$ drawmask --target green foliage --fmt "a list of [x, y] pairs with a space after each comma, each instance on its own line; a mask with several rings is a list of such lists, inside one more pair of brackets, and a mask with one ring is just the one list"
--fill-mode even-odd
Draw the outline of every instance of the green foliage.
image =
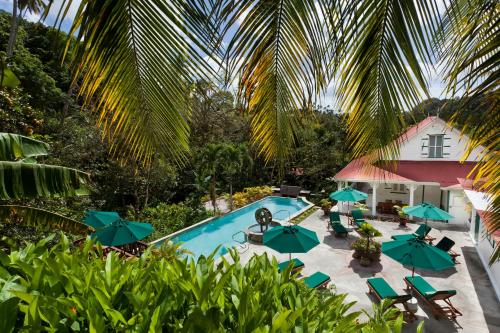
[[395, 311], [385, 307], [376, 311], [377, 315], [365, 323], [359, 322], [360, 312], [350, 312], [353, 303], [345, 303], [346, 295], [338, 295], [306, 288], [301, 281], [290, 275], [290, 270], [278, 273], [276, 260], [270, 261], [266, 255], [255, 256], [243, 267], [236, 252], [231, 252], [231, 263], [224, 259], [216, 265], [212, 256], [202, 257], [196, 262], [174, 256], [167, 259], [147, 251], [140, 259], [122, 260], [114, 252], [102, 259], [102, 252], [88, 240], [81, 248], [72, 249], [67, 239], [63, 238], [60, 243], [48, 249], [46, 240], [7, 254], [0, 253], [0, 307], [2, 315], [0, 322], [4, 332], [17, 331], [21, 329], [32, 331], [56, 331], [68, 329], [95, 332], [117, 331], [144, 332], [178, 331], [189, 332], [216, 332], [227, 331], [250, 332], [284, 332], [297, 331], [320, 332], [370, 332], [386, 326], [385, 332], [401, 332], [400, 319], [394, 320]]
[[0, 160], [7, 161], [16, 161], [22, 159], [30, 158], [34, 157], [43, 156], [48, 154], [48, 145], [45, 143], [28, 137], [10, 133], [4, 133], [0, 132]]
[[238, 192], [233, 195], [234, 202], [234, 206], [237, 208], [244, 206], [252, 202], [256, 201], [272, 194], [272, 188], [269, 186], [258, 186], [256, 187], [251, 187], [245, 188], [242, 192]]
[[326, 198], [323, 198], [319, 203], [320, 207], [325, 211], [330, 210], [332, 206], [332, 203], [330, 199]]
[[407, 205], [401, 207], [396, 205], [395, 205], [393, 207], [397, 212], [398, 216], [402, 218], [408, 218], [408, 214], [407, 214], [402, 210], [405, 208], [410, 206]]
[[351, 245], [351, 249], [356, 250], [364, 253], [367, 247], [367, 242], [369, 242], [369, 253], [371, 254], [380, 253], [381, 249], [381, 243], [376, 241], [370, 241], [366, 238], [357, 238]]
[[40, 128], [43, 123], [43, 113], [33, 108], [29, 103], [29, 97], [25, 94], [23, 94], [21, 89], [0, 89], [0, 132], [20, 133], [26, 135], [31, 135]]
[[361, 234], [365, 237], [370, 238], [383, 236], [381, 235], [383, 234], [370, 224], [368, 223], [364, 223], [358, 230], [360, 234]]
[[137, 219], [151, 223], [153, 225], [154, 231], [145, 241], [152, 241], [199, 222], [211, 216], [203, 207], [197, 206], [199, 207], [193, 206], [188, 203], [171, 204], [161, 203], [154, 207], [150, 207], [140, 211], [138, 215], [130, 211], [126, 218], [127, 219]]

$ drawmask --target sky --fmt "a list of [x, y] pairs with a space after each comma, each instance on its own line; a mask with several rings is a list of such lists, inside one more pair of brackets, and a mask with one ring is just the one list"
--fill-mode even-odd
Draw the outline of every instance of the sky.
[[[441, 69], [433, 69], [427, 77], [429, 85], [429, 92], [431, 97], [442, 98], [450, 97], [444, 95], [444, 84], [441, 75]], [[320, 99], [319, 104], [324, 106], [331, 105], [333, 108], [335, 104], [334, 95], [335, 86], [333, 81], [329, 86], [326, 92]], [[73, 16], [74, 17], [80, 2], [79, 0], [73, 0], [73, 2], [66, 18], [61, 27], [63, 31], [68, 31], [71, 26]], [[52, 8], [45, 22], [48, 26], [53, 24], [57, 15], [57, 11], [63, 0], [54, 0]], [[12, 11], [12, 0], [0, 0], [0, 9], [10, 12]], [[25, 20], [36, 22], [40, 19], [39, 15], [26, 14]], [[439, 7], [442, 12], [444, 9], [444, 0], [438, 0]], [[241, 17], [240, 23], [243, 19]]]

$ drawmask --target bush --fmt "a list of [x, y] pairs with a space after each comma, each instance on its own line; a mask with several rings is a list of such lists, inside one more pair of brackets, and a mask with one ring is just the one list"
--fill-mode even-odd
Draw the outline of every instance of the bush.
[[[355, 256], [358, 256], [365, 255], [368, 240], [365, 238], [359, 238], [351, 244], [351, 249], [355, 250]], [[373, 257], [377, 257], [381, 252], [381, 243], [376, 241], [370, 240], [369, 243], [369, 250], [368, 257], [372, 258]]]
[[153, 255], [149, 250], [139, 259], [122, 260], [113, 252], [103, 260], [100, 248], [87, 241], [82, 247], [71, 250], [68, 240], [64, 239], [49, 250], [43, 241], [7, 255], [0, 252], [0, 326], [4, 332], [24, 330], [32, 332], [44, 331], [145, 332], [289, 332], [296, 331], [319, 332], [339, 331], [348, 332], [401, 332], [402, 316], [397, 316], [397, 311], [386, 302], [375, 308], [375, 314], [364, 323], [360, 322], [360, 312], [351, 312], [352, 303], [345, 303], [346, 296], [306, 288], [302, 281], [290, 276], [289, 271], [278, 273], [276, 260], [270, 261], [266, 255], [252, 257], [246, 265], [241, 265], [237, 252], [231, 251], [232, 261], [223, 260], [215, 265], [213, 257], [201, 257], [196, 263], [174, 256], [167, 258]]
[[272, 188], [269, 186], [261, 186], [259, 187], [249, 187], [244, 189], [243, 192], [237, 192], [233, 194], [233, 204], [235, 208], [238, 208], [246, 205], [250, 203], [261, 199], [272, 194]]
[[193, 207], [185, 203], [173, 204], [160, 203], [157, 206], [144, 209], [140, 212], [138, 217], [134, 217], [134, 212], [130, 210], [127, 218], [132, 220], [136, 218], [142, 221], [148, 222], [153, 225], [154, 231], [145, 241], [152, 241], [199, 222], [211, 216], [209, 212], [202, 207]]

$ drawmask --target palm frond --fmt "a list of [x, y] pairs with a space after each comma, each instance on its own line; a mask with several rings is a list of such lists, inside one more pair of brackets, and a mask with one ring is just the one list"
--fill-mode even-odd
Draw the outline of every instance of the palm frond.
[[91, 228], [83, 223], [56, 213], [41, 209], [27, 206], [17, 205], [0, 205], [0, 220], [5, 223], [15, 223], [34, 227], [40, 230], [46, 230], [50, 231], [59, 230], [65, 231], [74, 234], [88, 234], [91, 230]]
[[25, 136], [9, 133], [0, 133], [0, 160], [14, 161], [21, 159], [34, 157], [48, 155], [48, 145], [45, 143]]
[[[477, 179], [481, 183], [479, 189], [492, 194], [492, 203], [489, 208], [489, 223], [486, 224], [488, 233], [493, 234], [500, 228], [500, 172], [498, 166], [500, 162], [498, 151], [500, 144], [500, 138], [497, 131], [500, 126], [500, 115], [498, 111], [500, 106], [500, 2], [492, 0], [455, 0], [447, 7], [440, 32], [434, 42], [441, 50], [441, 61], [444, 65], [444, 71], [448, 92], [454, 94], [463, 90], [462, 109], [467, 109], [467, 104], [473, 101], [473, 97], [482, 95], [484, 102], [479, 107], [485, 110], [483, 122], [475, 127], [465, 126], [462, 132], [469, 134], [470, 138], [466, 152], [461, 159], [466, 160], [471, 152], [478, 148], [482, 150], [479, 162], [474, 171]], [[500, 260], [500, 244], [498, 244], [490, 260], [490, 264]]]
[[0, 161], [0, 200], [28, 198], [47, 197], [72, 196], [80, 194], [84, 194], [85, 189], [84, 185], [88, 180], [88, 174], [76, 169], [50, 165]]
[[327, 81], [325, 66], [326, 34], [325, 21], [322, 17], [325, 1], [276, 1], [256, 0], [231, 2], [226, 9], [228, 26], [232, 26], [237, 20], [241, 21], [227, 48], [228, 69], [231, 74], [238, 73], [241, 77], [238, 95], [244, 100], [247, 110], [252, 116], [251, 126], [252, 140], [267, 162], [274, 160], [282, 164], [290, 154], [296, 142], [301, 115], [300, 110], [309, 110], [314, 97], [326, 87]]
[[[195, 78], [212, 78], [216, 76], [203, 54], [213, 54], [213, 35], [206, 7], [202, 1], [168, 1], [152, 0], [146, 1], [118, 0], [94, 1], [82, 0], [69, 35], [76, 34], [78, 40], [72, 53], [75, 79], [81, 78], [81, 93], [86, 106], [93, 106], [99, 115], [99, 123], [108, 139], [113, 143], [111, 151], [116, 156], [125, 155], [148, 162], [156, 151], [177, 163], [184, 163], [188, 149], [188, 121], [190, 116], [189, 99], [191, 83]], [[72, 1], [66, 0], [61, 9], [61, 19]]]
[[398, 144], [395, 140], [406, 126], [402, 112], [419, 104], [423, 96], [428, 96], [424, 69], [429, 70], [434, 56], [428, 41], [437, 29], [440, 19], [435, 8], [435, 2], [420, 0], [384, 0], [373, 1], [352, 2], [347, 11], [346, 24], [344, 36], [345, 58], [341, 60], [337, 73], [338, 84], [337, 97], [341, 109], [348, 114], [348, 138], [354, 157], [359, 157], [373, 151], [378, 153], [371, 155], [378, 159], [394, 159], [399, 153]]

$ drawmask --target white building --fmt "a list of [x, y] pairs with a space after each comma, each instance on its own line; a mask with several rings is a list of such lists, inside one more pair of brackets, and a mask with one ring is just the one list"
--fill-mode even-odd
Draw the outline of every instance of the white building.
[[490, 258], [495, 249], [496, 245], [500, 242], [500, 229], [491, 234], [487, 232], [488, 225], [493, 222], [493, 214], [489, 210], [489, 206], [492, 201], [491, 195], [476, 190], [472, 181], [468, 180], [460, 179], [460, 183], [464, 191], [467, 201], [472, 205], [470, 220], [470, 226], [469, 233], [487, 273], [494, 287], [498, 299], [500, 300], [500, 263], [497, 262], [490, 266], [489, 263]]
[[[469, 138], [461, 134], [459, 130], [450, 126], [444, 121], [437, 117], [428, 117], [418, 124], [410, 128], [397, 139], [400, 149], [399, 160], [372, 164], [369, 156], [362, 157], [351, 162], [334, 177], [340, 188], [350, 185], [369, 194], [366, 204], [371, 209], [371, 215], [386, 213], [394, 213], [392, 205], [414, 205], [423, 202], [430, 202], [453, 215], [454, 219], [448, 223], [466, 223], [470, 216], [470, 210], [467, 206], [464, 191], [457, 178], [468, 178], [476, 165], [477, 160], [481, 153], [482, 148], [474, 149], [465, 162], [459, 162], [466, 149]], [[347, 209], [341, 206], [341, 210]]]

